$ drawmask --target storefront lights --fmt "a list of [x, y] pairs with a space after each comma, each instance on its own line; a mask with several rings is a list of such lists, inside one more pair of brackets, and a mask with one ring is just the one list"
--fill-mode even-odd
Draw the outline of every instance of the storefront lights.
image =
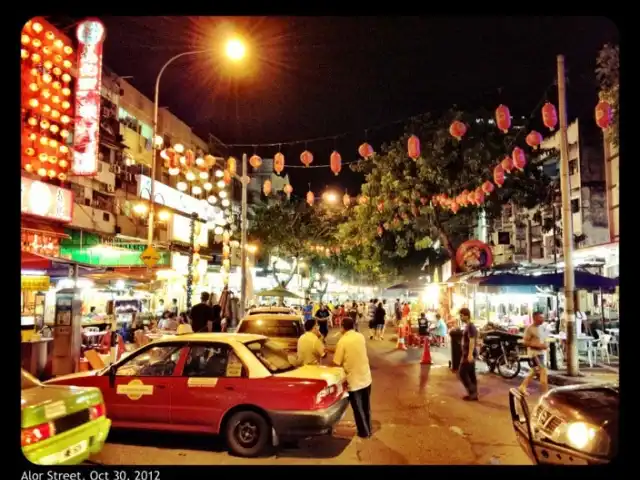
[[219, 197], [223, 199], [227, 198], [227, 192], [225, 191], [220, 191], [219, 193]]
[[133, 208], [134, 212], [138, 215], [144, 215], [147, 213], [148, 209], [147, 205], [143, 203], [137, 203]]
[[221, 180], [217, 182], [217, 187], [221, 189], [225, 187], [225, 185], [226, 185], [224, 181]]
[[192, 171], [188, 171], [185, 176], [185, 177], [187, 181], [191, 181], [195, 180], [196, 176], [195, 175]]
[[230, 205], [230, 201], [227, 199], [223, 199], [221, 203], [223, 207], [228, 207]]
[[171, 215], [167, 210], [163, 210], [159, 212], [158, 216], [159, 220], [164, 222], [169, 220], [169, 219]]
[[211, 204], [215, 204], [217, 202], [217, 198], [215, 196], [211, 195], [207, 198], [207, 201]]
[[216, 170], [215, 172], [215, 176], [218, 178], [222, 178], [224, 175], [223, 171], [221, 170]]
[[224, 230], [221, 226], [217, 226], [214, 230], [214, 233], [217, 235], [222, 235], [222, 234]]
[[209, 191], [212, 190], [213, 186], [210, 182], [205, 182], [207, 183], [204, 183], [203, 187], [205, 191]]

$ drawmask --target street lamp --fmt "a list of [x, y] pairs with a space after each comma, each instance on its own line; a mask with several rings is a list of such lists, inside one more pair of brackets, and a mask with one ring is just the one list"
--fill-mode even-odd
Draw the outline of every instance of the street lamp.
[[[161, 68], [156, 78], [154, 100], [153, 123], [153, 131], [154, 147], [152, 151], [151, 193], [150, 198], [154, 198], [157, 157], [157, 149], [162, 146], [162, 138], [158, 136], [159, 89], [161, 77], [168, 66], [178, 59], [187, 56], [197, 55], [209, 52], [213, 49], [203, 49], [180, 53], [169, 59]], [[242, 187], [242, 203], [241, 240], [242, 244], [241, 253], [241, 290], [240, 317], [244, 316], [244, 304], [246, 300], [246, 260], [247, 254], [246, 250], [247, 234], [247, 189], [248, 185], [247, 170], [247, 156], [243, 153], [242, 160], [242, 176], [233, 173], [233, 177], [240, 180]], [[246, 54], [246, 47], [240, 39], [235, 38], [228, 41], [225, 48], [226, 57], [235, 62], [242, 60]], [[153, 246], [153, 223], [155, 212], [155, 207], [153, 201], [150, 202], [148, 237], [148, 245]], [[229, 206], [229, 201], [225, 198], [221, 203], [225, 206]], [[214, 174], [219, 178], [223, 175], [220, 169]]]
[[330, 204], [336, 204], [338, 200], [338, 196], [335, 192], [331, 191], [326, 191], [323, 196], [325, 201]]

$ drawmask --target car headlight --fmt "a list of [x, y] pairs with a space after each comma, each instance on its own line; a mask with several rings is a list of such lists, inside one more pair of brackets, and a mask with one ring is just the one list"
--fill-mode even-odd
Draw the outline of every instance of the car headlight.
[[566, 435], [567, 439], [571, 445], [577, 449], [582, 450], [590, 444], [595, 438], [597, 433], [597, 429], [583, 422], [575, 422], [570, 424], [567, 426]]
[[599, 427], [583, 422], [571, 422], [558, 429], [557, 435], [554, 435], [557, 439], [579, 451], [595, 455], [605, 456], [609, 454], [610, 446], [610, 441], [609, 436], [606, 431]]

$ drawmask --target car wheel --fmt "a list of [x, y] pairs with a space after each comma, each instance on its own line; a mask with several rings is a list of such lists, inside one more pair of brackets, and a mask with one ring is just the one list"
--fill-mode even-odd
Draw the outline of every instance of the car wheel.
[[241, 411], [234, 413], [226, 424], [225, 433], [227, 444], [231, 452], [236, 455], [244, 457], [254, 457], [259, 455], [265, 451], [270, 444], [271, 432], [271, 428], [263, 415], [253, 411]]

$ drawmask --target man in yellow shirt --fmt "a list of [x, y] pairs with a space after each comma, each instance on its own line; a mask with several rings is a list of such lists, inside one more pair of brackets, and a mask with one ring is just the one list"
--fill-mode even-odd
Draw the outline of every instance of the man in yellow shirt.
[[322, 358], [326, 357], [326, 353], [317, 323], [313, 318], [309, 320], [306, 320], [304, 324], [305, 332], [299, 339], [297, 345], [297, 355], [298, 365], [320, 365]]

